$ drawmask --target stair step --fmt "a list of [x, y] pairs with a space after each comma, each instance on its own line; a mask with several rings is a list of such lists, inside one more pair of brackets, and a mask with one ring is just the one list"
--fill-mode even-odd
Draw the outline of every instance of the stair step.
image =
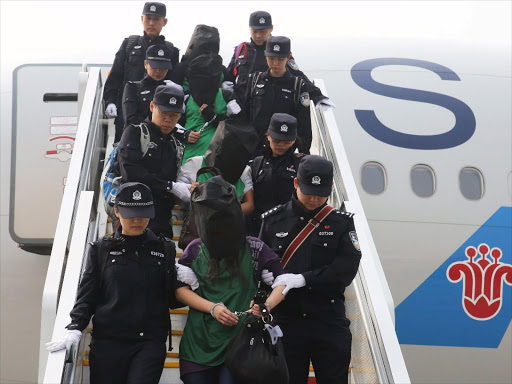
[[170, 309], [169, 312], [171, 314], [177, 314], [188, 315], [189, 311], [189, 309]]

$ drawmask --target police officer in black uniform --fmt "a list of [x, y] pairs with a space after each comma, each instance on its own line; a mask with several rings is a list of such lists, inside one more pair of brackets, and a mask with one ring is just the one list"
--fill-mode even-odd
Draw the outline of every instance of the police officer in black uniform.
[[170, 323], [169, 304], [175, 293], [170, 279], [174, 279], [174, 259], [176, 254], [173, 242], [169, 239], [160, 239], [146, 226], [155, 213], [152, 194], [148, 187], [140, 183], [125, 183], [120, 187], [116, 197], [115, 212], [122, 224], [115, 235], [90, 244], [87, 249], [86, 265], [78, 290], [75, 304], [70, 314], [71, 322], [67, 327], [68, 333], [62, 340], [46, 344], [51, 352], [78, 345], [82, 332], [88, 325], [93, 314], [93, 329], [90, 347], [90, 384], [117, 384], [138, 383], [155, 384], [159, 382], [166, 355], [166, 341]]
[[268, 69], [264, 72], [255, 72], [248, 87], [245, 99], [244, 110], [261, 138], [260, 146], [264, 145], [264, 138], [273, 114], [278, 112], [290, 114], [296, 118], [298, 123], [298, 135], [301, 140], [300, 152], [308, 154], [310, 149], [312, 138], [310, 110], [309, 86], [299, 77], [293, 75], [288, 71], [286, 62], [291, 56], [291, 44], [289, 38], [281, 36], [270, 36], [266, 43], [265, 55], [267, 59]]
[[148, 117], [143, 123], [149, 133], [150, 141], [147, 153], [143, 155], [141, 141], [142, 127], [131, 125], [125, 129], [119, 144], [119, 150], [115, 165], [122, 177], [123, 182], [142, 182], [151, 188], [154, 199], [156, 214], [149, 224], [149, 228], [157, 234], [162, 234], [168, 237], [172, 237], [172, 225], [170, 221], [174, 204], [175, 196], [186, 202], [190, 199], [189, 185], [175, 181], [182, 162], [184, 147], [175, 136], [176, 125], [184, 111], [184, 94], [181, 86], [170, 83], [157, 87], [154, 98], [150, 105], [152, 114], [151, 121]]
[[263, 149], [263, 155], [257, 157], [249, 162], [253, 184], [255, 207], [251, 222], [250, 231], [251, 235], [257, 236], [261, 225], [261, 214], [278, 205], [287, 203], [291, 198], [294, 188], [294, 180], [296, 177], [300, 161], [304, 155], [300, 153], [294, 153], [296, 148], [297, 119], [290, 115], [283, 113], [276, 113], [271, 118], [268, 135], [268, 144]]
[[[171, 62], [174, 66], [179, 60], [179, 50], [173, 46], [172, 42], [165, 41], [165, 37], [159, 34], [167, 22], [166, 15], [166, 5], [158, 2], [147, 2], [144, 6], [141, 18], [144, 29], [144, 33], [142, 36], [134, 35], [124, 39], [116, 55], [109, 75], [105, 83], [103, 98], [105, 102], [106, 108], [105, 112], [108, 118], [112, 118], [116, 117], [116, 131], [115, 142], [118, 142], [122, 134], [123, 129], [125, 125], [122, 112], [122, 98], [125, 85], [127, 81], [138, 81], [142, 79], [145, 73], [144, 62], [145, 54], [148, 47], [155, 44], [165, 45], [172, 51]], [[167, 77], [170, 79], [170, 73]]]
[[[264, 53], [267, 39], [269, 38], [273, 30], [272, 19], [270, 13], [263, 11], [257, 11], [250, 14], [249, 23], [251, 38], [250, 42], [246, 42], [242, 43], [236, 47], [233, 55], [227, 69], [230, 77], [226, 76], [224, 80], [230, 80], [234, 82], [234, 91], [241, 105], [244, 103], [245, 94], [253, 73], [266, 71], [268, 67]], [[290, 57], [287, 63], [287, 68], [293, 75], [301, 77], [308, 85], [310, 89], [310, 96], [315, 103], [321, 102], [329, 105], [333, 105], [321, 92], [319, 88], [314, 86], [304, 73], [300, 70], [293, 57]]]
[[151, 115], [150, 108], [150, 103], [153, 99], [156, 88], [160, 85], [165, 85], [164, 79], [166, 78], [168, 71], [172, 69], [172, 65], [171, 60], [172, 50], [165, 46], [161, 45], [152, 45], [147, 49], [144, 64], [146, 69], [146, 73], [141, 81], [130, 81], [126, 83], [123, 94], [123, 116], [126, 126], [132, 124], [136, 125], [139, 124]]
[[344, 294], [345, 289], [353, 280], [358, 270], [361, 254], [352, 214], [334, 209], [319, 224], [314, 218], [327, 204], [327, 199], [331, 192], [333, 177], [333, 164], [319, 156], [312, 155], [303, 157], [299, 166], [298, 177], [295, 181], [296, 192], [289, 203], [276, 207], [262, 215], [263, 221], [261, 235], [261, 239], [282, 258], [290, 244], [309, 222], [317, 226], [297, 248], [284, 267], [285, 272], [296, 274], [279, 276], [273, 284], [283, 284], [283, 278], [287, 286], [282, 294], [293, 288], [283, 302], [273, 312], [276, 322], [284, 332], [283, 343], [290, 376], [290, 384], [307, 384], [310, 358], [314, 367], [317, 383], [322, 384], [348, 383], [348, 369], [351, 356], [351, 334], [348, 320], [345, 315]]

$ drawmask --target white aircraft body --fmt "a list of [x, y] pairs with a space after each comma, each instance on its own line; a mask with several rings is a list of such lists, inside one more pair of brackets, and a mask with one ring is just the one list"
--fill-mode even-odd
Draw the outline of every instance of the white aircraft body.
[[[376, 36], [346, 40], [337, 38], [319, 43], [314, 50], [321, 53], [321, 63], [303, 53], [303, 68], [309, 77], [323, 79], [329, 95], [337, 106], [334, 111], [351, 167], [395, 304], [395, 325], [411, 381], [417, 383], [511, 383], [512, 379], [512, 133], [511, 107], [512, 103], [511, 46], [466, 43], [450, 44], [439, 40], [381, 39]], [[1, 347], [2, 383], [34, 382], [37, 375], [41, 297], [48, 257], [22, 251], [15, 245], [23, 239], [33, 239], [35, 244], [49, 242], [59, 212], [46, 212], [47, 207], [58, 203], [65, 180], [51, 172], [38, 172], [47, 161], [59, 168], [68, 164], [72, 146], [72, 137], [73, 113], [53, 113], [57, 120], [34, 123], [30, 114], [22, 116], [29, 122], [16, 128], [28, 130], [35, 124], [48, 131], [44, 149], [18, 139], [16, 152], [18, 161], [29, 152], [40, 151], [39, 161], [28, 165], [38, 182], [29, 194], [9, 182], [21, 177], [19, 168], [10, 176], [11, 142], [5, 139], [14, 121], [8, 121], [11, 94], [2, 90], [2, 175], [1, 258], [2, 262]], [[44, 68], [27, 67], [33, 77], [25, 80], [27, 86], [44, 76]], [[24, 232], [32, 214], [40, 233]], [[66, 89], [46, 90], [47, 93], [76, 92], [77, 80]], [[26, 193], [13, 207], [10, 192]], [[11, 215], [16, 206], [20, 210], [19, 223]], [[48, 183], [54, 188], [51, 194], [45, 194]], [[13, 103], [27, 103], [26, 99], [13, 99]], [[222, 54], [226, 65], [230, 56]]]
[[487, 46], [442, 45], [437, 42], [402, 42], [377, 46], [370, 41], [353, 41], [343, 44], [345, 54], [332, 70], [313, 72], [312, 77], [323, 78], [336, 105], [335, 114], [350, 164], [395, 304], [395, 326], [412, 382], [427, 383], [506, 383], [512, 381], [512, 329], [512, 141], [511, 100], [512, 90], [510, 50], [497, 50]]

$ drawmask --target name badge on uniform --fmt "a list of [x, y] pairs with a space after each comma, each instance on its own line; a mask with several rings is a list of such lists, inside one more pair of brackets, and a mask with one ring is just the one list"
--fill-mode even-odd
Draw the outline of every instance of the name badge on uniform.
[[284, 237], [288, 236], [288, 232], [279, 232], [281, 233], [276, 233], [276, 237], [280, 238], [284, 238]]
[[117, 256], [118, 255], [122, 255], [123, 253], [119, 251], [111, 251], [110, 254], [113, 255]]
[[145, 90], [145, 91], [140, 92], [140, 94], [147, 94], [151, 92], [149, 90]]
[[151, 255], [163, 258], [164, 256], [164, 254], [159, 252], [153, 251], [151, 251]]

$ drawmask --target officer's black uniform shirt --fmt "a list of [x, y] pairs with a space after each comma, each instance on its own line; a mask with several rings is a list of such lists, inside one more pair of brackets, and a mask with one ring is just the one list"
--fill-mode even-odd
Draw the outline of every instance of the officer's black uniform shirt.
[[[267, 70], [268, 66], [264, 52], [266, 47], [265, 43], [259, 46], [255, 44], [251, 37], [251, 41], [248, 43], [246, 56], [236, 59], [236, 48], [227, 69], [228, 73], [232, 75], [231, 78], [226, 77], [225, 80], [230, 80], [235, 82], [234, 89], [241, 106], [245, 102], [246, 91], [253, 73], [257, 71], [262, 72]], [[287, 62], [287, 70], [291, 72], [294, 76], [302, 77], [309, 87], [310, 97], [316, 102], [324, 98], [319, 88], [315, 86], [299, 68], [293, 57]], [[237, 77], [234, 76], [234, 69], [237, 68]], [[245, 52], [243, 48], [241, 53]]]
[[[144, 66], [144, 62], [147, 48], [152, 45], [167, 45], [173, 47], [172, 62], [173, 66], [179, 61], [179, 50], [173, 46], [171, 42], [166, 42], [163, 34], [152, 39], [144, 32], [144, 36], [140, 36], [138, 40], [131, 50], [127, 54], [126, 50], [129, 38], [125, 38], [116, 55], [108, 77], [105, 83], [103, 98], [106, 105], [113, 103], [117, 104], [118, 109], [121, 108], [121, 100], [126, 82], [131, 81], [140, 81], [146, 72]], [[169, 71], [166, 78], [170, 79], [170, 75]]]
[[123, 98], [123, 106], [122, 110], [125, 123], [127, 126], [131, 124], [137, 125], [144, 121], [147, 117], [151, 117], [150, 107], [150, 103], [153, 99], [156, 88], [160, 85], [165, 85], [164, 80], [158, 81], [154, 79], [146, 74], [141, 81], [127, 82], [124, 89]]
[[166, 292], [164, 245], [152, 231], [146, 230], [141, 236], [129, 236], [116, 233], [113, 240], [104, 240], [108, 245], [104, 247], [108, 253], [103, 271], [103, 276], [100, 280], [100, 269], [98, 261], [98, 243], [92, 243], [88, 246], [85, 270], [78, 289], [76, 302], [70, 314], [72, 321], [67, 329], [85, 330], [93, 314], [93, 337], [105, 338], [142, 340], [155, 339], [165, 341], [169, 329], [168, 298], [167, 294], [174, 294], [174, 292]]
[[[300, 89], [295, 90], [296, 78], [287, 70], [282, 77], [273, 77], [269, 75], [269, 70], [261, 73], [253, 91], [250, 86], [247, 91], [245, 103], [243, 108], [260, 137], [262, 142], [265, 134], [268, 129], [272, 115], [275, 113], [286, 113], [294, 116], [297, 120], [297, 135], [302, 139], [302, 146], [298, 148], [300, 152], [308, 154], [311, 146], [312, 136], [309, 101], [303, 103], [304, 98], [300, 96], [308, 93], [308, 88], [305, 83]], [[296, 92], [300, 94], [295, 95]]]
[[140, 182], [147, 185], [152, 191], [155, 200], [164, 197], [171, 199], [172, 182], [176, 180], [178, 169], [177, 149], [178, 141], [174, 136], [172, 132], [164, 136], [158, 126], [157, 126], [148, 119], [143, 122], [147, 125], [150, 135], [150, 143], [148, 151], [143, 158], [140, 142], [140, 127], [133, 125], [128, 126], [124, 131], [121, 139], [119, 143], [119, 151], [117, 155], [116, 167], [120, 172], [123, 182]]
[[294, 179], [297, 175], [298, 167], [303, 154], [299, 153], [294, 153], [296, 146], [292, 146], [283, 156], [273, 157], [271, 148], [267, 146], [263, 149], [264, 155], [257, 157], [249, 162], [252, 177], [255, 205], [255, 215], [259, 218], [261, 214], [278, 205], [286, 203], [291, 200], [292, 193], [294, 192]]
[[[344, 290], [353, 280], [357, 272], [362, 252], [352, 243], [350, 232], [355, 232], [352, 214], [334, 210], [324, 220], [306, 239], [290, 259], [284, 270], [288, 273], [300, 273], [305, 277], [306, 283], [305, 287], [290, 290], [285, 300], [274, 310], [277, 315], [306, 317], [311, 316], [331, 316], [345, 318], [344, 297]], [[281, 257], [291, 242], [305, 226], [323, 207], [319, 208], [312, 212], [306, 212], [294, 193], [291, 201], [271, 212], [264, 214], [263, 227], [261, 239], [268, 245]]]

